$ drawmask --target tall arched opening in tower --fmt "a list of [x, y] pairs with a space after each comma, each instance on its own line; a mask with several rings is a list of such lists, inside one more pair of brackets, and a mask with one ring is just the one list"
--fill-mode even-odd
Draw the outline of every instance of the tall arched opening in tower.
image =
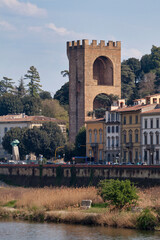
[[95, 59], [97, 60], [94, 61], [93, 68], [93, 79], [96, 80], [97, 80], [97, 85], [104, 85], [113, 86], [113, 66], [112, 62], [109, 58], [102, 56], [99, 57]]

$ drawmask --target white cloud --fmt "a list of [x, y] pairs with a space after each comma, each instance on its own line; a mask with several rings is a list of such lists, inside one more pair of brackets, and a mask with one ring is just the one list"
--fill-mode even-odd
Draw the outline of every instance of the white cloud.
[[9, 23], [5, 21], [0, 21], [0, 28], [1, 30], [14, 31], [16, 28], [12, 25]]
[[126, 48], [124, 49], [122, 49], [122, 59], [127, 59], [133, 57], [140, 59], [142, 56], [143, 55], [142, 52], [137, 49], [133, 48], [128, 49]]
[[26, 3], [18, 1], [19, 0], [0, 0], [0, 7], [5, 7], [21, 15], [30, 16], [46, 16], [47, 14], [46, 10], [41, 8], [38, 8], [36, 5], [29, 2]]
[[50, 23], [46, 25], [47, 28], [52, 30], [59, 35], [63, 36], [71, 34], [73, 32], [71, 32], [66, 29], [62, 27], [60, 28], [56, 27], [54, 23]]
[[83, 39], [90, 38], [88, 39], [92, 38], [89, 34], [83, 33], [79, 33], [72, 31], [65, 29], [67, 28], [61, 27], [55, 27], [57, 26], [53, 23], [50, 23], [46, 25], [46, 28], [52, 31], [56, 34], [60, 36], [64, 36], [62, 37], [66, 36], [67, 38], [69, 37], [71, 39]]

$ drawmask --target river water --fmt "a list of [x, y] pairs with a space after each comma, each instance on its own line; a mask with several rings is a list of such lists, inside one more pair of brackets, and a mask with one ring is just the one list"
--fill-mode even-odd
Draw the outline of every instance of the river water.
[[122, 229], [118, 229], [103, 227], [92, 227], [75, 225], [57, 224], [34, 223], [20, 222], [0, 222], [0, 240], [127, 240], [160, 240], [160, 232], [141, 232], [134, 230]]

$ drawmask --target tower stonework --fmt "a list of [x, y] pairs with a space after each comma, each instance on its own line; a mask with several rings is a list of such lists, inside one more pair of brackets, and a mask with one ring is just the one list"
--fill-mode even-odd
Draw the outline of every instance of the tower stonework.
[[82, 40], [82, 44], [80, 40], [77, 41], [67, 42], [67, 53], [69, 61], [69, 137], [71, 142], [75, 142], [75, 138], [81, 126], [83, 126], [85, 121], [91, 118], [87, 116], [88, 112], [93, 111], [93, 103], [96, 96], [101, 93], [106, 94], [112, 94], [117, 95], [121, 98], [121, 42], [117, 41], [117, 42], [110, 41], [106, 44], [102, 39], [98, 45], [96, 40], [92, 40], [92, 42], [90, 45], [88, 40]]

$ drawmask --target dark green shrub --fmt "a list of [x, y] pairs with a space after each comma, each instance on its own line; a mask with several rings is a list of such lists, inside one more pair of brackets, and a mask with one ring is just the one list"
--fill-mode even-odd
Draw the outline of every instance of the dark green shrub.
[[98, 194], [102, 197], [103, 200], [120, 209], [124, 207], [124, 206], [128, 206], [135, 205], [138, 199], [137, 190], [135, 186], [128, 180], [123, 181], [110, 179], [112, 180], [106, 180], [100, 181], [99, 186]]
[[143, 230], [154, 230], [156, 225], [157, 221], [156, 217], [151, 213], [149, 209], [144, 209], [142, 213], [141, 213], [137, 219], [137, 224], [136, 224], [138, 229]]

